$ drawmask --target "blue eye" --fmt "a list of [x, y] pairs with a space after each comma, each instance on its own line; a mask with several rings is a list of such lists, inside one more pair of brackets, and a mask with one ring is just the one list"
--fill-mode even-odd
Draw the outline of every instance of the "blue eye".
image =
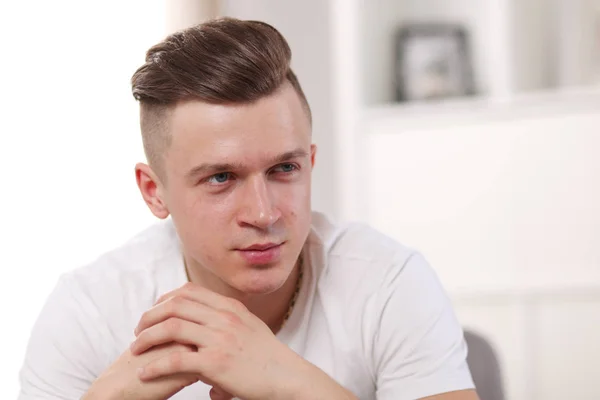
[[282, 164], [278, 166], [275, 168], [275, 172], [289, 173], [292, 172], [298, 168], [293, 164], [289, 163], [285, 163], [287, 164]]
[[230, 179], [231, 175], [229, 172], [223, 172], [214, 175], [210, 177], [207, 181], [207, 182], [220, 184], [225, 183]]

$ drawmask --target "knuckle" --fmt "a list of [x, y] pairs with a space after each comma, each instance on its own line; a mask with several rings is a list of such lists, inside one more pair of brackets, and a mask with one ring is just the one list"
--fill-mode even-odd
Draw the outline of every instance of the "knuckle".
[[214, 351], [206, 355], [207, 361], [211, 366], [214, 373], [219, 374], [224, 373], [230, 366], [232, 357], [230, 353], [223, 351]]
[[138, 322], [138, 329], [147, 325], [148, 316], [146, 311], [141, 316]]
[[221, 342], [228, 348], [233, 350], [233, 349], [237, 348], [238, 339], [236, 335], [234, 333], [225, 331], [227, 332], [222, 332], [220, 335]]
[[172, 314], [176, 312], [182, 305], [184, 301], [183, 297], [177, 296], [176, 296], [169, 299], [166, 304], [166, 309], [168, 313]]
[[143, 332], [139, 334], [135, 342], [136, 342], [136, 347], [138, 348], [147, 346], [146, 345], [146, 344], [148, 341], [147, 333], [144, 331]]
[[236, 314], [231, 312], [225, 312], [223, 315], [226, 325], [232, 327], [237, 327], [241, 325], [242, 321], [240, 317]]
[[228, 304], [229, 308], [233, 310], [235, 312], [242, 313], [246, 311], [247, 310], [245, 305], [241, 302], [235, 299], [231, 298], [229, 299], [228, 300]]
[[178, 371], [183, 369], [184, 363], [183, 353], [181, 352], [174, 352], [170, 354], [169, 359], [169, 368], [174, 371]]
[[166, 324], [167, 331], [173, 334], [179, 333], [182, 327], [181, 321], [177, 318], [170, 318], [166, 321], [165, 325]]

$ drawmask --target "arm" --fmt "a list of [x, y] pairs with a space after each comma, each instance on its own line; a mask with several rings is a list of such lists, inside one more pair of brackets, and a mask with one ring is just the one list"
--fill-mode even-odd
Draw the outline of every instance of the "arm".
[[355, 395], [340, 385], [322, 370], [305, 360], [295, 353], [293, 353], [293, 357], [297, 358], [298, 372], [294, 384], [289, 386], [287, 393], [284, 392], [276, 397], [279, 399], [304, 400], [318, 400], [322, 399], [331, 400], [359, 400]]
[[416, 399], [447, 400], [466, 400], [477, 399], [469, 369], [466, 361], [467, 351], [462, 329], [455, 316], [451, 304], [431, 267], [419, 254], [414, 254], [406, 260], [390, 267], [376, 296], [373, 307], [369, 312], [374, 341], [372, 342], [373, 368], [376, 378], [378, 400], [412, 400]]
[[176, 352], [191, 352], [195, 350], [189, 347], [175, 343], [171, 343], [156, 347], [141, 356], [133, 356], [128, 349], [108, 368], [93, 383], [81, 400], [129, 400], [148, 399], [161, 400], [169, 398], [187, 386], [198, 381], [193, 375], [177, 374], [161, 380], [146, 382], [139, 381], [136, 370], [152, 361]]
[[[315, 400], [319, 399], [342, 400], [358, 400], [353, 394], [341, 386], [322, 371], [313, 365], [305, 361], [306, 365], [306, 370], [301, 374], [298, 387], [290, 392], [287, 397], [280, 397], [283, 398], [297, 400]], [[427, 397], [419, 400], [479, 400], [475, 390], [469, 389], [467, 390], [460, 390]]]
[[438, 395], [427, 397], [420, 400], [479, 400], [479, 399], [475, 390], [462, 390], [460, 391], [450, 392]]

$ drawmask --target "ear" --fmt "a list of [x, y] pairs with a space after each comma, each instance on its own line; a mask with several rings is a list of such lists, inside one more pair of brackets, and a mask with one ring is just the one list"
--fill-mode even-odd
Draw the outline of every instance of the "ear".
[[315, 164], [315, 160], [317, 149], [317, 148], [316, 144], [311, 144], [311, 165], [313, 168]]
[[170, 214], [165, 201], [164, 200], [164, 191], [163, 186], [157, 176], [148, 165], [139, 162], [135, 167], [135, 172], [137, 184], [143, 198], [152, 213], [157, 217], [161, 219], [167, 218]]

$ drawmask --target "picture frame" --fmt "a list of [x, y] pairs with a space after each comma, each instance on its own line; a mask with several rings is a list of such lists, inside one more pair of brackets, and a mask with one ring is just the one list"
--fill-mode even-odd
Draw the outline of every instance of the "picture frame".
[[475, 86], [468, 32], [465, 27], [457, 24], [435, 23], [410, 23], [402, 26], [397, 30], [395, 41], [396, 52], [395, 63], [395, 84], [396, 100], [400, 102], [413, 101], [423, 101], [474, 95], [476, 91]]

